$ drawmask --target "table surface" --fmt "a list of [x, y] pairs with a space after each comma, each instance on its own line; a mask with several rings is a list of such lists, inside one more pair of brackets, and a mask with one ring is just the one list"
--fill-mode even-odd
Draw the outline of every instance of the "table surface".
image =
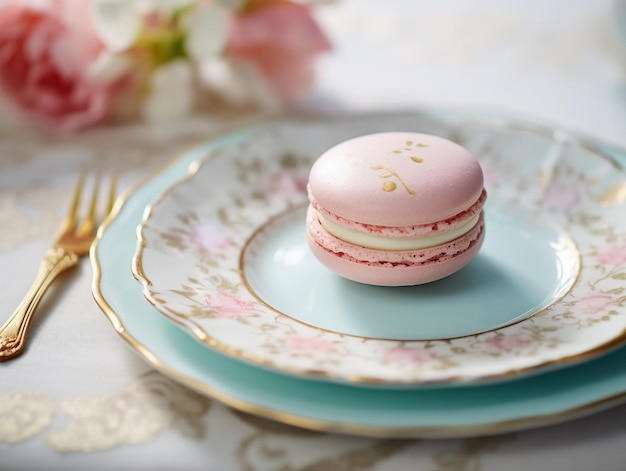
[[[215, 400], [196, 394], [153, 370], [117, 334], [92, 298], [90, 260], [83, 258], [77, 270], [59, 280], [45, 298], [32, 325], [29, 348], [20, 358], [0, 364], [0, 469], [66, 469], [357, 470], [434, 470], [616, 471], [626, 469], [626, 405], [565, 423], [491, 437], [397, 440], [353, 437], [309, 432], [231, 410]], [[318, 6], [317, 16], [331, 38], [336, 50], [319, 61], [317, 86], [302, 106], [303, 111], [410, 109], [437, 106], [499, 111], [583, 132], [626, 149], [626, 53], [619, 41], [611, 1], [557, 0], [550, 2], [428, 1], [347, 1]], [[201, 116], [158, 128], [138, 124], [98, 129], [69, 138], [25, 128], [2, 116], [0, 132], [0, 293], [2, 320], [9, 316], [27, 290], [70, 199], [77, 174], [84, 168], [121, 172], [120, 187], [128, 187], [193, 143], [245, 116]], [[194, 415], [175, 407], [180, 400], [193, 402]], [[156, 401], [141, 400], [157, 388], [164, 399]]]

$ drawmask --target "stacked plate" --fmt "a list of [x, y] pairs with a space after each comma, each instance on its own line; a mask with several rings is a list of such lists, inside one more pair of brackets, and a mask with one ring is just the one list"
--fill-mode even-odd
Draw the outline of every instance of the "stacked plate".
[[[418, 112], [314, 118], [277, 119], [216, 136], [190, 150], [126, 194], [100, 232], [92, 251], [94, 297], [119, 334], [156, 369], [180, 382], [240, 410], [311, 429], [377, 436], [453, 437], [516, 430], [572, 418], [626, 401], [626, 217], [626, 153], [588, 138], [536, 124], [513, 122], [503, 117], [466, 112]], [[488, 235], [478, 257], [461, 271], [441, 281], [416, 287], [389, 288], [368, 286], [341, 279], [322, 266], [307, 249], [304, 227], [307, 175], [312, 162], [326, 149], [345, 139], [372, 132], [393, 130], [432, 133], [452, 140], [469, 149], [482, 163], [489, 198], [485, 208]]]

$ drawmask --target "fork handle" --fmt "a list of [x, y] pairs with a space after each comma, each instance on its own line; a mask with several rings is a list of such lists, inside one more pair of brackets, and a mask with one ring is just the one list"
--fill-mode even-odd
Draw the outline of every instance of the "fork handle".
[[26, 343], [26, 336], [34, 313], [45, 292], [60, 273], [78, 263], [78, 256], [72, 251], [58, 247], [49, 250], [42, 259], [38, 273], [30, 289], [14, 313], [0, 329], [0, 361], [11, 359], [21, 353]]

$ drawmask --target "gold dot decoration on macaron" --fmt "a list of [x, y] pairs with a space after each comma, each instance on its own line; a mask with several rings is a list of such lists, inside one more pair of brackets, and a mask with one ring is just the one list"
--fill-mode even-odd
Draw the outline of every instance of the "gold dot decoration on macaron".
[[[387, 153], [384, 160], [384, 164], [380, 164], [374, 163], [369, 165], [372, 170], [380, 171], [379, 177], [385, 179], [396, 179], [411, 196], [414, 192], [406, 183], [403, 179], [393, 168], [390, 162], [390, 157], [394, 154], [400, 155], [409, 153], [414, 154], [408, 156], [411, 161], [415, 163], [422, 163], [424, 158], [414, 155], [416, 148], [428, 147], [428, 144], [420, 143], [415, 143], [409, 140], [405, 142], [405, 147], [393, 150]], [[392, 180], [388, 180], [383, 183], [382, 188], [384, 192], [393, 192], [397, 187], [397, 183]]]
[[391, 181], [386, 181], [383, 185], [383, 190], [387, 192], [390, 192], [395, 190], [397, 186], [395, 182]]

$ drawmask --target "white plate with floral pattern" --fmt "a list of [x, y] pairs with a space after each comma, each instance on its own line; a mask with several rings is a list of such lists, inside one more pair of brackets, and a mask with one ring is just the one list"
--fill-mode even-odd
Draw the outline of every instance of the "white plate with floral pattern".
[[[579, 362], [616, 347], [626, 340], [626, 217], [626, 179], [621, 152], [570, 133], [487, 115], [448, 113], [365, 115], [337, 118], [281, 119], [235, 131], [190, 168], [189, 175], [166, 190], [146, 211], [138, 232], [139, 240], [132, 273], [142, 284], [145, 298], [162, 314], [184, 328], [204, 345], [253, 364], [304, 377], [390, 387], [494, 381]], [[394, 288], [374, 287], [347, 281], [328, 271], [308, 251], [304, 234], [305, 186], [310, 165], [324, 150], [349, 137], [385, 130], [418, 131], [453, 139], [474, 153], [483, 166], [489, 198], [485, 207], [487, 234], [481, 253], [465, 269], [443, 280], [418, 287]]]

